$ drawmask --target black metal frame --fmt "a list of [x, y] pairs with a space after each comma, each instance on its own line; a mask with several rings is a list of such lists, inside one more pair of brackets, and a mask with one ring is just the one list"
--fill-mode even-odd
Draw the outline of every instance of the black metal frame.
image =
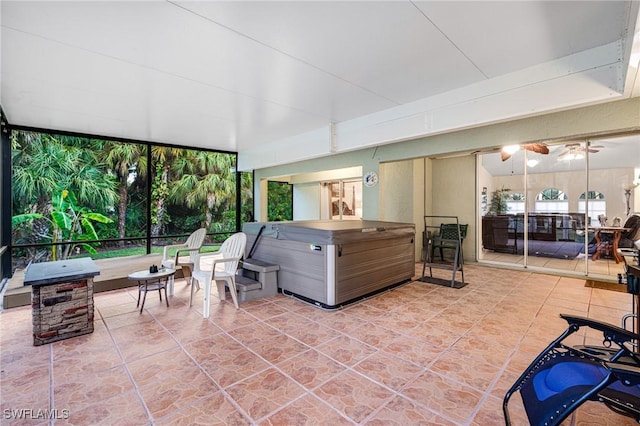
[[[425, 230], [423, 234], [423, 242], [424, 258], [422, 271], [422, 275], [420, 281], [446, 286], [453, 288], [459, 289], [466, 286], [464, 275], [464, 261], [462, 244], [464, 238], [459, 221], [458, 216], [425, 215], [424, 220]], [[454, 257], [452, 262], [436, 262], [433, 257], [434, 241], [438, 237], [440, 245], [446, 241], [446, 248], [454, 250]], [[434, 219], [436, 223], [442, 220], [455, 220], [454, 226], [455, 232], [451, 235], [445, 237], [440, 235], [442, 222], [434, 225]], [[432, 268], [452, 270], [452, 277], [450, 282], [433, 276]], [[461, 274], [461, 281], [456, 281], [456, 274], [459, 270]], [[429, 276], [425, 276], [426, 268], [429, 268]], [[466, 235], [466, 226], [464, 234]]]
[[11, 157], [10, 128], [7, 121], [1, 106], [0, 107], [0, 205], [2, 210], [0, 213], [0, 248], [5, 248], [0, 257], [0, 282], [11, 275], [12, 268], [11, 263]]
[[[86, 134], [50, 129], [21, 126], [13, 126], [8, 123], [0, 105], [2, 124], [0, 152], [1, 156], [0, 194], [1, 198], [0, 247], [6, 247], [5, 251], [0, 255], [0, 281], [4, 278], [10, 278], [12, 274], [12, 265], [11, 261], [13, 248], [20, 248], [42, 246], [50, 246], [51, 243], [20, 245], [13, 245], [11, 238], [11, 228], [12, 206], [11, 197], [12, 191], [11, 176], [12, 172], [11, 163], [11, 154], [10, 133], [14, 130], [44, 133], [95, 139], [100, 139], [124, 143], [133, 143], [147, 146], [147, 176], [151, 176], [151, 147], [156, 146], [181, 148], [235, 155], [237, 164], [237, 152], [222, 150], [216, 150], [137, 140], [99, 135]], [[84, 242], [113, 242], [146, 239], [146, 254], [151, 253], [151, 200], [151, 179], [147, 179], [147, 214], [146, 237], [134, 237], [119, 239], [104, 239]], [[241, 197], [242, 173], [236, 172], [236, 211], [235, 230], [230, 232], [237, 232], [241, 229], [242, 220]], [[162, 238], [185, 237], [189, 235], [163, 235]]]
[[[564, 314], [560, 314], [561, 318], [567, 321], [568, 325], [566, 329], [543, 350], [529, 365], [506, 393], [503, 400], [503, 415], [507, 426], [512, 424], [508, 407], [511, 397], [535, 376], [536, 372], [548, 362], [558, 360], [565, 355], [589, 360], [594, 363], [601, 364], [607, 368], [608, 374], [599, 382], [592, 385], [590, 389], [567, 404], [557, 408], [556, 414], [544, 423], [551, 426], [558, 425], [588, 400], [599, 400], [605, 403], [608, 407], [621, 414], [633, 417], [637, 417], [640, 413], [637, 405], [631, 405], [608, 396], [605, 389], [616, 381], [628, 380], [630, 384], [637, 385], [640, 380], [640, 355], [634, 352], [631, 343], [638, 338], [637, 334], [613, 325], [589, 318]], [[603, 346], [574, 346], [563, 344], [564, 340], [571, 335], [579, 331], [583, 327], [602, 332], [603, 336]], [[524, 403], [526, 408], [526, 399]]]

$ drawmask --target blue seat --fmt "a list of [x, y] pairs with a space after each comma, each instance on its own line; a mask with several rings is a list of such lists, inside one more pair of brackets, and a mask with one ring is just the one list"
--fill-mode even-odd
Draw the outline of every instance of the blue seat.
[[[509, 400], [519, 390], [530, 425], [558, 425], [587, 401], [600, 401], [616, 412], [631, 417], [640, 423], [640, 357], [633, 349], [640, 336], [622, 328], [591, 319], [575, 316], [561, 315], [568, 323], [568, 328], [538, 355], [507, 392], [503, 401], [503, 408], [506, 424], [511, 425], [508, 408]], [[603, 333], [603, 346], [576, 346], [566, 345], [564, 341], [583, 327], [594, 329]]]

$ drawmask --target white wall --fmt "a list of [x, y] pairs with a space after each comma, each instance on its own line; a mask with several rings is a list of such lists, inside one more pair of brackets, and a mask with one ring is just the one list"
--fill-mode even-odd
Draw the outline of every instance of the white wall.
[[293, 184], [293, 220], [317, 220], [321, 218], [321, 193], [320, 189], [321, 187], [319, 183], [308, 183], [304, 184]]
[[[256, 211], [261, 213], [267, 210], [261, 206], [267, 201], [261, 192], [261, 180], [274, 176], [293, 176], [298, 174], [358, 166], [362, 167], [362, 174], [375, 170], [379, 175], [381, 163], [440, 156], [450, 153], [463, 152], [494, 148], [505, 145], [557, 139], [622, 131], [640, 132], [640, 97], [613, 102], [577, 109], [527, 118], [407, 141], [380, 145], [376, 147], [327, 156], [322, 158], [255, 170]], [[425, 173], [427, 177], [423, 188], [414, 187], [414, 191], [424, 191], [424, 211], [436, 214], [441, 211], [450, 211], [454, 208], [470, 224], [475, 224], [475, 213], [478, 202], [475, 192], [475, 156], [470, 155], [459, 164], [453, 159], [454, 169], [447, 169], [448, 160], [441, 164], [445, 166], [436, 166], [436, 161], [425, 160]], [[363, 219], [379, 220], [383, 215], [382, 206], [388, 201], [381, 198], [381, 185], [363, 188]], [[467, 249], [467, 241], [465, 241], [465, 258], [473, 251]], [[431, 183], [429, 176], [439, 181]], [[457, 200], [452, 200], [453, 193], [457, 195]]]
[[380, 205], [380, 219], [386, 221], [390, 221], [410, 223], [414, 223], [413, 211], [414, 201], [413, 194], [416, 189], [414, 186], [414, 173], [413, 160], [401, 161], [381, 164], [379, 180], [381, 198]]
[[380, 164], [380, 208], [381, 212], [380, 219], [385, 221], [411, 223], [415, 225], [416, 234], [415, 243], [415, 257], [420, 260], [422, 244], [422, 232], [424, 228], [424, 183], [425, 177], [424, 158]]
[[[457, 216], [459, 224], [468, 224], [467, 236], [463, 243], [463, 253], [465, 259], [472, 260], [476, 258], [476, 206], [478, 202], [475, 165], [476, 161], [476, 155], [466, 155], [466, 156], [441, 159], [432, 161], [431, 183], [432, 187], [432, 215]], [[442, 222], [448, 224], [450, 221]]]
[[[579, 196], [586, 191], [585, 171], [528, 174], [528, 193], [524, 189], [524, 180], [522, 175], [506, 176], [500, 176], [493, 178], [494, 188], [507, 187], [513, 192], [519, 192], [525, 194], [528, 208], [530, 212], [535, 212], [535, 196], [546, 188], [556, 188], [561, 190], [568, 196], [569, 206], [569, 212], [578, 212], [578, 206]], [[624, 196], [624, 189], [619, 182], [633, 181], [634, 168], [614, 168], [607, 169], [591, 170], [589, 177], [589, 184], [590, 190], [601, 192], [605, 197], [607, 205], [607, 214], [610, 224], [615, 216], [626, 218], [626, 200]]]

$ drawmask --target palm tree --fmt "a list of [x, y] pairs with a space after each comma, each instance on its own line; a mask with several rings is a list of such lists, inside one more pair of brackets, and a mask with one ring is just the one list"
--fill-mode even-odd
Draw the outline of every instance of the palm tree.
[[[109, 212], [117, 200], [114, 177], [106, 173], [106, 166], [100, 160], [100, 153], [104, 141], [73, 137], [22, 131], [12, 132], [12, 179], [13, 215], [30, 214], [48, 217], [54, 209], [52, 202], [54, 195], [64, 189], [76, 193], [79, 204], [95, 212]], [[36, 243], [40, 241], [40, 236], [49, 235], [51, 230], [51, 224], [44, 220], [33, 220], [31, 231], [21, 236], [17, 233], [14, 238], [23, 238], [24, 243]]]
[[185, 149], [157, 146], [152, 146], [152, 157], [155, 169], [154, 179], [152, 184], [151, 217], [151, 237], [158, 237], [165, 226], [167, 221], [167, 200], [169, 193], [169, 184], [171, 176], [172, 165], [175, 160], [183, 156]]
[[93, 209], [105, 211], [112, 207], [117, 199], [114, 179], [106, 173], [106, 166], [99, 161], [101, 141], [64, 136], [19, 131], [13, 133], [12, 168], [13, 174], [12, 179], [14, 207], [33, 212], [44, 212], [54, 192], [63, 188], [73, 191], [82, 205], [90, 205]]
[[172, 188], [170, 195], [171, 201], [183, 200], [188, 207], [200, 209], [205, 219], [203, 226], [209, 230], [224, 206], [229, 206], [235, 204], [235, 175], [233, 171], [233, 156], [228, 154], [199, 151], [189, 151], [190, 155], [177, 160], [176, 169], [182, 170], [182, 175]]
[[242, 172], [237, 174], [237, 178], [241, 178], [241, 217], [243, 222], [251, 222], [254, 220], [253, 211], [253, 174], [249, 172]]
[[108, 142], [105, 146], [106, 154], [106, 163], [115, 173], [118, 184], [119, 199], [118, 206], [118, 236], [121, 240], [118, 246], [123, 247], [125, 242], [122, 240], [126, 235], [126, 217], [128, 202], [128, 196], [129, 188], [132, 183], [129, 179], [134, 169], [136, 177], [142, 177], [146, 176], [147, 165], [146, 148], [144, 145], [130, 143], [112, 142]]

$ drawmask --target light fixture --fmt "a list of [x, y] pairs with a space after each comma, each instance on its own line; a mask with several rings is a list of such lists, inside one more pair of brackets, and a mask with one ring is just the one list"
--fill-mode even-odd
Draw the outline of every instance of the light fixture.
[[510, 155], [512, 155], [519, 150], [520, 150], [520, 145], [507, 145], [502, 148], [502, 151]]
[[640, 175], [635, 179], [632, 182], [631, 186], [624, 188], [624, 193], [626, 201], [626, 205], [627, 215], [629, 215], [631, 208], [630, 203], [630, 199], [631, 193], [636, 187], [640, 186]]
[[629, 214], [631, 209], [630, 202], [631, 189], [625, 189], [624, 192], [625, 197], [626, 201], [626, 211], [627, 217]]
[[535, 159], [531, 159], [527, 160], [527, 166], [531, 168], [533, 168], [539, 164], [539, 160]]
[[573, 148], [569, 148], [569, 150], [564, 154], [558, 157], [559, 160], [564, 161], [580, 160], [585, 158], [584, 153]]

